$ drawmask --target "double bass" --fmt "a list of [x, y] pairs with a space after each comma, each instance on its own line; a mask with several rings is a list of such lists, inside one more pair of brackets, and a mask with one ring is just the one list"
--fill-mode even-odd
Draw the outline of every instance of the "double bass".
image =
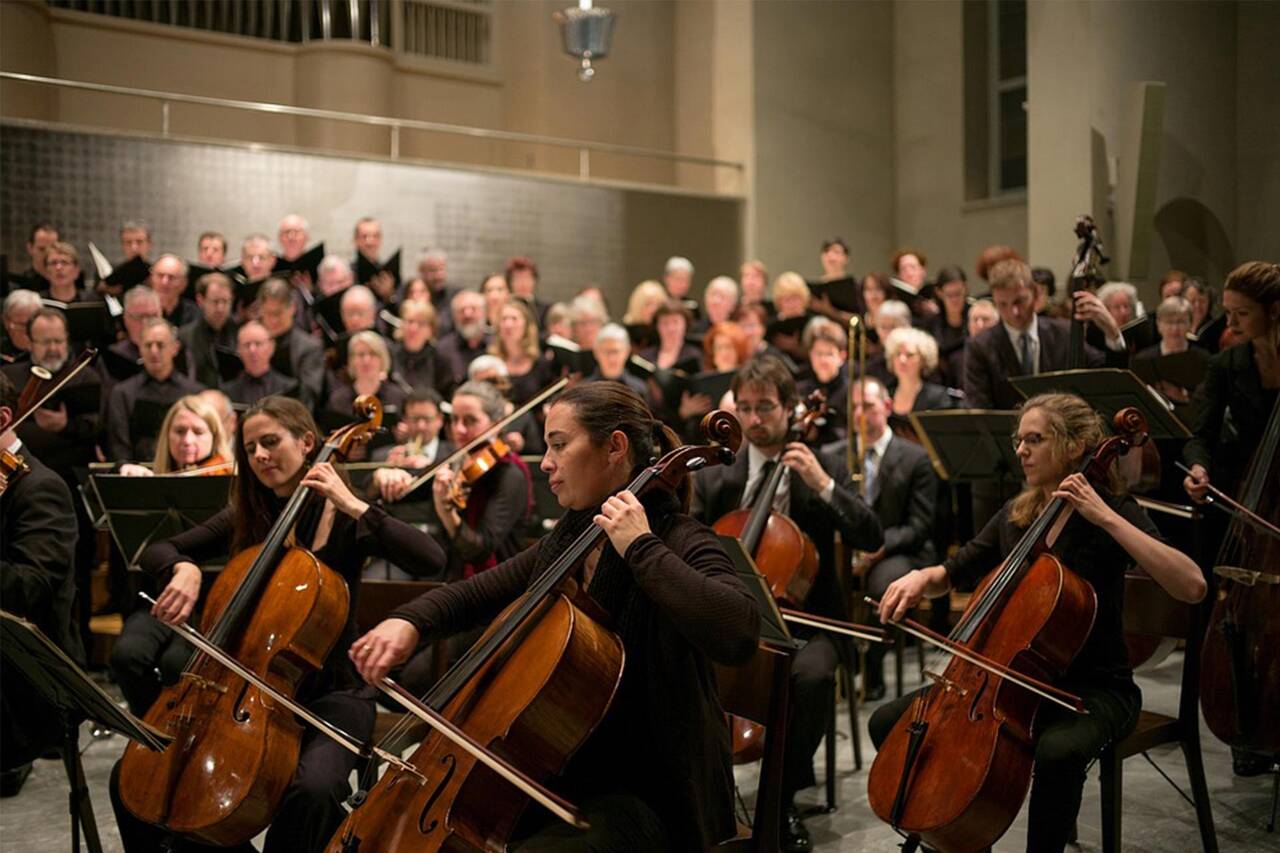
[[[215, 580], [208, 595], [200, 631], [213, 647], [195, 656], [176, 684], [166, 688], [148, 711], [144, 721], [175, 738], [165, 751], [156, 754], [132, 742], [126, 748], [120, 764], [119, 791], [122, 804], [140, 820], [210, 844], [229, 846], [248, 842], [269, 824], [298, 766], [302, 728], [288, 704], [303, 677], [321, 668], [346, 624], [350, 594], [343, 578], [289, 538], [310, 499], [310, 488], [297, 488], [263, 543], [236, 554]], [[375, 397], [361, 397], [354, 403], [358, 421], [334, 432], [326, 440], [312, 464], [346, 456], [354, 446], [368, 440], [381, 425], [381, 407]]]
[[[329, 853], [375, 853], [379, 851], [493, 850], [503, 848], [528, 802], [526, 789], [510, 785], [481, 756], [496, 752], [537, 782], [559, 772], [605, 716], [620, 682], [623, 664], [622, 640], [591, 615], [600, 611], [570, 578], [606, 535], [601, 527], [592, 523], [496, 620], [420, 702], [388, 678], [380, 685], [391, 698], [434, 728], [401, 767], [391, 767], [341, 825], [327, 849]], [[644, 469], [625, 487], [638, 497], [656, 488], [674, 492], [691, 472], [708, 465], [732, 463], [742, 433], [735, 418], [720, 410], [706, 415], [701, 427], [712, 443], [679, 447]], [[576, 823], [572, 812], [557, 815]]]
[[[945, 639], [906, 619], [898, 625], [920, 638], [933, 642], [953, 656], [947, 667], [899, 719], [877, 753], [869, 774], [869, 802], [876, 815], [899, 831], [944, 851], [978, 851], [991, 845], [1002, 836], [1017, 815], [1030, 783], [1034, 754], [1035, 718], [1042, 698], [1083, 714], [1083, 701], [1047, 684], [1065, 672], [1088, 638], [1098, 606], [1094, 589], [1048, 550], [1048, 535], [1070, 510], [1070, 503], [1055, 497], [1029, 527], [1001, 566], [982, 581], [952, 633]], [[1104, 476], [1117, 455], [1146, 440], [1146, 422], [1135, 408], [1118, 411], [1113, 424], [1116, 435], [1101, 442], [1082, 462], [1081, 472], [1094, 481]]]
[[1219, 583], [1201, 653], [1200, 682], [1201, 707], [1209, 729], [1221, 740], [1238, 749], [1280, 756], [1280, 728], [1274, 724], [1280, 709], [1280, 531], [1280, 467], [1277, 463], [1277, 446], [1280, 442], [1280, 400], [1273, 404], [1263, 438], [1245, 475], [1237, 502], [1222, 496], [1217, 501], [1235, 510], [1212, 570]]

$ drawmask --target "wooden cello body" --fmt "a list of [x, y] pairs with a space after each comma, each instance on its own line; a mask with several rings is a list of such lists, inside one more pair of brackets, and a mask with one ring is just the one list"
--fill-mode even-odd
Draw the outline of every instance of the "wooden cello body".
[[[1066, 671], [1089, 637], [1097, 607], [1095, 590], [1048, 551], [1047, 539], [1070, 505], [1056, 497], [1032, 524], [1002, 565], [983, 580], [948, 640], [950, 645], [985, 663], [980, 665], [957, 654], [897, 722], [875, 756], [868, 780], [869, 803], [876, 815], [899, 830], [945, 853], [967, 853], [988, 848], [1005, 833], [1020, 809], [1031, 780], [1040, 696], [996, 673], [1004, 670], [1033, 683], [1053, 683]], [[1120, 436], [1107, 439], [1086, 459], [1083, 469], [1094, 480], [1103, 475], [1116, 455], [1145, 439], [1145, 424], [1135, 409], [1125, 409], [1116, 415], [1115, 427]]]
[[[207, 655], [198, 653], [176, 684], [166, 688], [148, 711], [144, 720], [175, 738], [163, 752], [154, 753], [133, 742], [127, 746], [120, 764], [119, 794], [124, 807], [141, 820], [211, 844], [227, 846], [248, 842], [269, 824], [298, 766], [302, 730], [295, 715]], [[228, 563], [211, 587], [201, 624], [206, 637], [272, 688], [291, 700], [302, 678], [321, 667], [346, 626], [350, 596], [345, 580], [306, 550], [285, 544], [309, 497], [309, 489], [296, 489], [263, 544], [242, 551]], [[371, 435], [381, 422], [381, 409], [375, 397], [361, 397], [355, 408], [364, 421], [339, 430], [326, 441], [315, 461], [325, 461]]]
[[[1201, 653], [1201, 705], [1205, 720], [1213, 734], [1231, 746], [1250, 751], [1280, 755], [1280, 727], [1274, 724], [1280, 709], [1280, 539], [1234, 516], [1213, 568], [1219, 584]], [[1277, 446], [1280, 442], [1280, 400], [1274, 406], [1262, 441], [1242, 486], [1239, 503], [1273, 525], [1280, 525], [1280, 461], [1277, 457]]]

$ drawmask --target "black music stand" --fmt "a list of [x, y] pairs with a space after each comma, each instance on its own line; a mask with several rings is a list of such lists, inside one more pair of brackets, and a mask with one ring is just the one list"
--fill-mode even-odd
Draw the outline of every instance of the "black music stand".
[[205, 521], [229, 504], [232, 476], [174, 476], [158, 475], [146, 478], [93, 474], [89, 481], [94, 496], [104, 511], [111, 534], [130, 568], [134, 568], [143, 550], [154, 541], [170, 538]]
[[172, 741], [171, 737], [122, 709], [59, 648], [31, 623], [6, 611], [0, 610], [0, 652], [6, 665], [20, 671], [38, 693], [60, 713], [64, 726], [63, 761], [70, 788], [69, 801], [71, 820], [72, 851], [79, 853], [82, 828], [89, 853], [101, 853], [102, 849], [79, 751], [79, 727], [86, 719], [115, 731], [155, 751], [161, 751]]
[[747, 553], [740, 540], [730, 535], [716, 534], [734, 566], [735, 572], [756, 600], [761, 617], [760, 641], [792, 651], [801, 646], [790, 634], [769, 588], [767, 581], [757, 568], [752, 557]]
[[1021, 465], [1009, 439], [1016, 427], [1017, 417], [1015, 412], [1006, 410], [950, 409], [910, 413], [909, 419], [931, 459], [934, 469], [943, 480], [954, 483], [972, 483], [994, 481], [1002, 484], [1022, 479]]
[[1086, 400], [1101, 414], [1109, 426], [1116, 412], [1131, 406], [1138, 409], [1147, 420], [1150, 439], [1187, 439], [1192, 435], [1188, 429], [1169, 408], [1160, 396], [1131, 371], [1117, 368], [1100, 368], [1057, 371], [1027, 376], [1011, 377], [1010, 381], [1016, 390], [1026, 398], [1049, 392], [1067, 392], [1075, 394]]

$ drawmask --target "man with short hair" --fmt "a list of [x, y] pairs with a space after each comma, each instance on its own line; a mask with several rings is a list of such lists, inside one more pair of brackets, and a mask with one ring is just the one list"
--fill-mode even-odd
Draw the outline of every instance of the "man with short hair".
[[[360, 256], [376, 268], [380, 263], [383, 236], [380, 222], [375, 218], [366, 216], [359, 219], [356, 224], [354, 234], [354, 242], [357, 254], [351, 264], [352, 270], [358, 270]], [[368, 281], [358, 281], [357, 283], [366, 285], [375, 293], [381, 301], [390, 301], [394, 294], [395, 278], [387, 271], [379, 269]]]
[[312, 407], [320, 397], [324, 380], [324, 356], [322, 347], [316, 340], [295, 326], [294, 317], [296, 308], [291, 285], [282, 278], [272, 278], [264, 283], [259, 293], [260, 321], [274, 340], [274, 353], [270, 363], [279, 374], [299, 380], [299, 400]]
[[626, 370], [631, 353], [631, 344], [629, 335], [624, 327], [616, 323], [608, 323], [595, 335], [592, 351], [597, 366], [595, 371], [583, 381], [614, 381], [625, 385], [635, 391], [644, 399], [648, 400], [648, 389], [643, 381]]
[[309, 226], [307, 220], [299, 214], [288, 214], [279, 221], [278, 228], [278, 240], [280, 248], [280, 257], [291, 262], [295, 260], [305, 252], [309, 234]]
[[431, 303], [436, 312], [437, 318], [436, 330], [437, 338], [452, 330], [453, 322], [450, 303], [457, 290], [447, 284], [447, 255], [442, 249], [428, 248], [420, 255], [418, 265], [418, 274], [430, 293]]
[[135, 410], [143, 401], [167, 408], [183, 396], [199, 392], [204, 386], [175, 370], [175, 360], [181, 347], [175, 328], [162, 318], [152, 318], [144, 321], [140, 343], [143, 371], [115, 385], [111, 390], [106, 407], [108, 436], [107, 455], [113, 461], [145, 461], [154, 457], [158, 437], [153, 430], [160, 424], [140, 423]]
[[356, 284], [346, 289], [341, 298], [340, 309], [343, 327], [342, 332], [351, 333], [374, 328], [377, 318], [377, 301], [372, 291], [363, 285]]
[[5, 363], [28, 360], [31, 347], [27, 328], [28, 320], [43, 306], [37, 292], [25, 289], [17, 289], [10, 292], [3, 302], [3, 318], [5, 335], [0, 343], [0, 355]]
[[276, 260], [276, 256], [266, 235], [259, 233], [248, 235], [242, 242], [240, 263], [246, 281], [255, 282], [267, 278], [273, 270]]
[[[820, 567], [805, 601], [790, 603], [816, 615], [848, 620], [836, 573], [834, 536], [838, 530], [846, 547], [867, 551], [878, 549], [884, 541], [876, 516], [852, 488], [847, 473], [828, 460], [820, 460], [805, 443], [789, 440], [789, 431], [798, 393], [790, 371], [779, 359], [766, 355], [753, 358], [736, 373], [731, 387], [744, 441], [733, 465], [708, 467], [694, 473], [691, 515], [709, 525], [733, 511], [752, 507], [779, 464], [785, 468], [770, 504], [773, 511], [797, 520], [816, 545]], [[791, 852], [811, 850], [811, 842], [794, 803], [794, 793], [815, 783], [811, 756], [825, 734], [833, 705], [834, 673], [841, 653], [850, 651], [830, 634], [795, 629], [796, 634], [808, 640], [793, 659], [782, 785], [782, 850]]]
[[198, 239], [197, 259], [200, 264], [215, 269], [220, 268], [225, 261], [227, 246], [226, 238], [222, 233], [215, 231], [206, 231], [201, 234]]
[[165, 253], [152, 265], [148, 282], [159, 298], [163, 317], [175, 327], [184, 325], [199, 318], [199, 311], [194, 304], [185, 298], [188, 267], [184, 260], [171, 253]]
[[664, 266], [663, 283], [671, 297], [678, 300], [687, 300], [691, 287], [694, 270], [693, 264], [686, 257], [672, 256], [666, 262]]
[[152, 232], [150, 227], [146, 222], [139, 220], [126, 220], [121, 226], [119, 233], [123, 258], [122, 262], [129, 261], [136, 257], [148, 259], [152, 248]]
[[354, 283], [354, 277], [351, 265], [344, 259], [338, 255], [330, 254], [323, 258], [318, 268], [318, 287], [322, 296], [331, 296], [348, 288]]
[[234, 403], [251, 405], [266, 396], [277, 395], [296, 397], [300, 385], [296, 379], [287, 377], [273, 369], [271, 363], [274, 352], [274, 341], [266, 328], [261, 322], [250, 320], [240, 327], [237, 334], [236, 352], [245, 366], [240, 376], [222, 384], [222, 389]]
[[396, 444], [373, 449], [371, 456], [374, 460], [388, 462], [388, 466], [374, 471], [373, 482], [384, 501], [393, 502], [404, 497], [405, 487], [416, 475], [404, 469], [424, 469], [450, 455], [457, 448], [446, 438], [440, 436], [445, 421], [442, 409], [443, 399], [434, 388], [417, 388], [407, 397], [401, 408], [401, 417], [395, 428]]
[[51, 222], [41, 221], [32, 226], [26, 248], [30, 260], [30, 266], [21, 274], [27, 288], [38, 291], [48, 288], [49, 284], [46, 262], [46, 253], [49, 247], [60, 240], [58, 229]]
[[232, 350], [236, 340], [236, 324], [232, 318], [233, 286], [231, 279], [221, 272], [212, 272], [202, 276], [195, 284], [196, 301], [200, 314], [195, 320], [179, 328], [179, 338], [184, 348], [195, 379], [205, 386], [216, 387], [221, 379], [216, 350], [220, 347]]
[[438, 356], [449, 366], [455, 383], [459, 384], [466, 381], [468, 367], [473, 360], [487, 351], [488, 339], [484, 297], [477, 291], [465, 289], [457, 292], [450, 303], [454, 324], [453, 330], [440, 337], [437, 347]]

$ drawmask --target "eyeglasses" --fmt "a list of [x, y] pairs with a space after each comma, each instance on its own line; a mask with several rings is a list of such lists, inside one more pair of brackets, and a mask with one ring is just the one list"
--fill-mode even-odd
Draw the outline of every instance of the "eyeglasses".
[[779, 404], [771, 401], [765, 401], [754, 406], [750, 405], [745, 405], [740, 403], [736, 404], [736, 411], [743, 416], [749, 416], [754, 414], [762, 418], [768, 417], [773, 414], [781, 408]]
[[51, 258], [46, 260], [46, 265], [52, 267], [64, 267], [62, 266], [70, 267], [75, 265], [73, 261], [63, 258]]
[[57, 337], [55, 338], [32, 339], [32, 344], [40, 346], [67, 345], [68, 337]]
[[1015, 434], [1011, 436], [1011, 444], [1015, 453], [1020, 449], [1021, 445], [1025, 443], [1028, 448], [1033, 450], [1048, 439], [1037, 431], [1020, 436]]

